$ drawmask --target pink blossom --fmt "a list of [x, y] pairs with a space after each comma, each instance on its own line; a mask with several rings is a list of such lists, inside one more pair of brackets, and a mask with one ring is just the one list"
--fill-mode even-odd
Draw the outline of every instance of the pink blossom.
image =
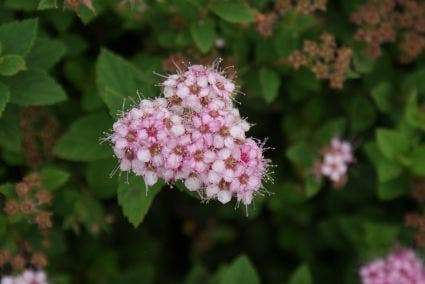
[[339, 187], [345, 184], [347, 176], [348, 167], [353, 161], [352, 147], [350, 143], [346, 141], [343, 141], [338, 138], [333, 138], [331, 141], [330, 146], [325, 148], [323, 152], [323, 157], [322, 161], [318, 165], [318, 174], [327, 177], [331, 180], [335, 187]]
[[120, 163], [120, 170], [129, 171], [144, 178], [146, 184], [150, 186], [162, 179], [170, 183], [181, 180], [189, 191], [196, 191], [207, 200], [216, 199], [223, 204], [235, 197], [238, 203], [251, 204], [254, 195], [259, 193], [263, 186], [262, 181], [266, 174], [268, 162], [263, 156], [263, 147], [255, 140], [245, 136], [251, 125], [240, 116], [238, 109], [233, 107], [232, 98], [236, 85], [215, 68], [198, 65], [193, 65], [183, 72], [169, 76], [162, 84], [164, 98], [157, 98], [153, 100], [142, 99], [138, 106], [123, 114], [113, 126], [113, 132], [109, 138], [113, 145], [114, 152]]
[[15, 277], [9, 276], [4, 276], [1, 280], [0, 284], [48, 284], [47, 276], [46, 275], [44, 271], [25, 270], [23, 273]]
[[360, 268], [359, 274], [363, 284], [421, 284], [425, 283], [425, 268], [423, 263], [412, 250], [401, 248], [394, 251], [384, 259], [382, 258], [376, 259]]

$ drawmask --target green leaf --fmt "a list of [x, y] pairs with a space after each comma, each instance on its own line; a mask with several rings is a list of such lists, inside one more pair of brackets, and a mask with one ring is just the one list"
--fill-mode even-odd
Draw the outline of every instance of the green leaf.
[[328, 144], [331, 139], [336, 136], [343, 134], [345, 129], [346, 121], [344, 118], [335, 118], [322, 125], [314, 134], [314, 140], [319, 144], [324, 145]]
[[0, 75], [7, 76], [12, 76], [21, 71], [26, 69], [26, 65], [25, 61], [21, 56], [17, 55], [6, 55], [2, 57], [0, 57]]
[[6, 106], [10, 99], [10, 92], [7, 86], [0, 82], [0, 119], [2, 115], [2, 114], [6, 107]]
[[3, 54], [15, 54], [19, 55], [24, 56], [29, 52], [35, 40], [37, 31], [38, 23], [37, 19], [28, 19], [30, 20], [17, 21], [11, 22], [0, 26], [0, 40], [3, 45]]
[[390, 200], [406, 195], [409, 191], [409, 186], [408, 181], [404, 178], [401, 177], [384, 183], [380, 183], [378, 186], [378, 196], [380, 200]]
[[303, 264], [296, 269], [291, 276], [288, 282], [288, 284], [311, 284], [312, 282], [312, 277], [309, 268], [306, 264]]
[[0, 146], [7, 150], [16, 154], [21, 151], [20, 118], [20, 111], [15, 105], [8, 104], [6, 110], [4, 111], [0, 120]]
[[262, 94], [266, 101], [266, 102], [270, 103], [274, 101], [278, 95], [278, 93], [280, 85], [280, 79], [278, 73], [273, 70], [264, 67], [260, 70], [259, 74], [259, 78], [262, 90]]
[[246, 284], [259, 284], [260, 282], [259, 277], [253, 265], [246, 255], [242, 255], [233, 260], [221, 276], [219, 284], [237, 284], [241, 283]]
[[45, 105], [51, 105], [66, 100], [66, 94], [60, 85], [45, 72], [41, 70], [34, 69], [19, 73], [15, 76], [4, 79], [4, 84], [8, 85], [11, 93], [11, 102], [22, 106]]
[[364, 55], [363, 52], [359, 51], [361, 52], [355, 52], [353, 56], [353, 60], [354, 70], [359, 73], [362, 74], [370, 73], [373, 69], [374, 65], [374, 61]]
[[309, 167], [312, 165], [313, 161], [313, 154], [308, 144], [304, 141], [300, 141], [293, 145], [288, 148], [286, 152], [286, 156], [293, 162], [298, 165], [305, 167]]
[[[423, 79], [425, 76], [425, 67], [422, 67], [406, 75], [402, 82], [402, 91], [405, 92], [410, 92], [414, 90], [415, 90], [420, 94], [425, 94], [425, 80]], [[0, 41], [2, 41], [1, 39], [0, 37]]]
[[380, 182], [387, 182], [396, 178], [400, 176], [402, 172], [402, 168], [401, 165], [395, 162], [384, 157], [383, 157], [377, 161], [377, 166], [378, 178]]
[[400, 155], [408, 151], [410, 145], [407, 137], [401, 132], [389, 129], [378, 128], [376, 132], [376, 137], [378, 146], [381, 151], [387, 158], [391, 159], [395, 159]]
[[131, 224], [135, 227], [139, 226], [142, 222], [150, 207], [155, 197], [158, 193], [164, 184], [162, 181], [158, 181], [154, 186], [147, 188], [143, 180], [143, 178], [131, 175], [128, 178], [128, 183], [126, 178], [124, 177], [120, 180], [118, 188], [118, 204], [122, 207], [123, 213], [127, 218]]
[[421, 146], [415, 148], [409, 155], [411, 163], [409, 166], [410, 171], [415, 175], [420, 176], [425, 176], [425, 145], [421, 145]]
[[35, 11], [34, 10], [36, 9], [38, 0], [5, 0], [4, 3], [5, 7], [6, 7], [12, 10]]
[[368, 258], [383, 254], [388, 251], [388, 247], [391, 247], [397, 240], [398, 235], [400, 230], [398, 226], [392, 224], [388, 224], [383, 222], [363, 221], [362, 225], [364, 233], [363, 240], [362, 244], [359, 244], [362, 246], [361, 250], [364, 251], [363, 257], [364, 256]]
[[209, 51], [213, 45], [216, 35], [214, 27], [213, 22], [209, 20], [201, 20], [203, 21], [196, 22], [191, 25], [190, 31], [193, 39], [195, 43], [202, 52], [205, 53]]
[[42, 183], [45, 188], [52, 191], [57, 189], [63, 186], [68, 180], [70, 176], [68, 172], [56, 167], [46, 167], [41, 170], [42, 179]]
[[27, 55], [26, 59], [28, 66], [33, 67], [44, 69], [49, 69], [55, 65], [62, 58], [65, 53], [66, 49], [65, 44], [59, 40], [55, 40], [47, 38], [37, 38], [33, 47], [28, 55]]
[[110, 198], [115, 196], [118, 182], [117, 174], [111, 177], [111, 174], [117, 166], [117, 161], [114, 159], [107, 159], [93, 162], [88, 164], [86, 171], [86, 178], [88, 183], [90, 187], [90, 191], [93, 193], [96, 198], [105, 199]]
[[38, 10], [42, 10], [58, 8], [56, 1], [58, 0], [40, 0], [40, 1], [37, 8]]
[[381, 82], [372, 89], [371, 92], [372, 97], [379, 110], [385, 113], [385, 112], [389, 112], [391, 109], [391, 102], [390, 100], [393, 93], [393, 89], [390, 83], [388, 82]]
[[5, 183], [0, 185], [0, 194], [4, 195], [5, 197], [10, 198], [14, 196], [15, 190], [15, 185], [12, 183]]
[[321, 178], [320, 180], [316, 178], [316, 177], [312, 175], [308, 175], [305, 179], [305, 195], [309, 198], [311, 198], [317, 194], [320, 190], [322, 187], [323, 181]]
[[276, 36], [274, 38], [274, 45], [277, 55], [281, 57], [288, 57], [292, 52], [296, 50], [298, 45], [299, 39], [299, 35], [295, 28], [283, 26], [276, 32]]
[[108, 107], [110, 111], [111, 115], [116, 115], [118, 111], [122, 108], [124, 100], [128, 98], [132, 102], [138, 101], [138, 97], [137, 92], [141, 92], [141, 95], [145, 97], [153, 97], [154, 94], [149, 84], [147, 84], [141, 71], [134, 66], [129, 62], [109, 51], [103, 48], [98, 58], [96, 66], [96, 81], [100, 96]]
[[243, 23], [252, 22], [255, 20], [252, 12], [249, 6], [242, 0], [213, 0], [211, 6], [211, 10], [221, 18], [231, 23]]
[[113, 121], [109, 116], [103, 113], [94, 113], [82, 117], [72, 123], [69, 129], [60, 139], [54, 147], [54, 153], [61, 158], [73, 161], [94, 161], [106, 158], [112, 156], [111, 147], [106, 143], [100, 143], [100, 139], [105, 136], [104, 132], [111, 128]]
[[417, 99], [417, 94], [416, 92], [412, 92], [407, 102], [405, 109], [405, 118], [406, 120], [411, 126], [416, 127], [425, 131], [425, 110], [421, 109], [419, 109]]
[[348, 106], [347, 110], [350, 118], [351, 130], [355, 133], [363, 131], [373, 126], [374, 122], [375, 122], [376, 116], [375, 110], [372, 103], [365, 97], [359, 96], [352, 96], [349, 100]]

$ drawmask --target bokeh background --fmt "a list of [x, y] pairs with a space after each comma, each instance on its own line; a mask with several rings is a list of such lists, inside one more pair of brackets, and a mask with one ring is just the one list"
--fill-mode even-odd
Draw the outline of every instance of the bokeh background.
[[[25, 267], [42, 267], [54, 283], [359, 283], [358, 270], [362, 264], [399, 246], [415, 248], [420, 256], [425, 240], [421, 203], [425, 200], [425, 69], [423, 51], [425, 47], [425, 3], [419, 0], [254, 0], [0, 0], [0, 206], [5, 210], [0, 215], [0, 274], [18, 273]], [[222, 57], [221, 67], [227, 76], [235, 80], [241, 93], [238, 97], [240, 112], [254, 125], [248, 134], [266, 141], [266, 157], [272, 160], [271, 175], [274, 181], [264, 184], [269, 194], [257, 196], [250, 207], [214, 202], [203, 203], [180, 186], [168, 186], [152, 191], [147, 198], [142, 180], [131, 176], [129, 185], [124, 175], [109, 176], [117, 164], [109, 144], [98, 141], [112, 126], [117, 108], [128, 107], [138, 101], [138, 92], [144, 97], [160, 96], [160, 77], [192, 64], [210, 64]], [[316, 175], [315, 167], [333, 136], [351, 142], [356, 160], [349, 167], [346, 180], [336, 185]], [[29, 185], [31, 193], [18, 193]], [[36, 192], [44, 192], [43, 203]], [[133, 193], [129, 200], [124, 193]]]

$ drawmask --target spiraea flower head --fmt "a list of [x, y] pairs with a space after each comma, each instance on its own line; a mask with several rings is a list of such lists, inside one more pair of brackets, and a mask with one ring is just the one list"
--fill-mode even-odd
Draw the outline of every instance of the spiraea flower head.
[[40, 270], [41, 271], [30, 270], [26, 270], [19, 275], [14, 277], [12, 276], [4, 276], [1, 280], [0, 284], [47, 284], [49, 283], [45, 272]]
[[224, 204], [228, 202], [234, 197], [240, 203], [247, 205], [251, 203], [254, 195], [260, 192], [263, 187], [263, 181], [267, 174], [268, 160], [263, 157], [264, 148], [262, 143], [245, 135], [250, 128], [250, 125], [240, 114], [238, 109], [232, 106], [236, 88], [234, 82], [226, 77], [215, 65], [208, 67], [200, 65], [192, 65], [185, 70], [169, 76], [161, 85], [165, 97], [152, 100], [144, 99], [135, 107], [122, 115], [113, 126], [113, 133], [107, 138], [112, 142], [115, 155], [119, 161], [121, 171], [127, 171], [143, 177], [146, 185], [151, 187], [159, 178], [171, 183], [181, 180], [188, 190], [198, 192], [205, 200], [216, 199]]
[[413, 284], [411, 283], [420, 284], [425, 283], [425, 268], [422, 261], [412, 250], [403, 248], [398, 248], [385, 258], [379, 258], [372, 261], [361, 267], [359, 274], [363, 284], [379, 284], [383, 283], [388, 284]]
[[352, 146], [349, 142], [341, 140], [335, 137], [331, 140], [330, 145], [324, 148], [322, 152], [322, 159], [318, 164], [319, 175], [326, 177], [332, 182], [335, 188], [339, 188], [345, 184], [347, 179], [347, 173], [349, 165], [353, 162], [353, 151]]

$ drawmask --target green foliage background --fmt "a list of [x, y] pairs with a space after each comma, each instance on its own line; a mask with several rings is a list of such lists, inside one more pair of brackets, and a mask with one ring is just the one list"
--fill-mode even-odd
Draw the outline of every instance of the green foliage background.
[[[423, 56], [408, 65], [399, 65], [397, 49], [390, 45], [385, 47], [382, 55], [374, 62], [365, 57], [362, 46], [352, 38], [355, 28], [347, 19], [365, 1], [328, 1], [327, 12], [308, 16], [290, 13], [278, 18], [271, 37], [265, 38], [256, 33], [252, 9], [268, 12], [274, 1], [213, 0], [145, 1], [145, 10], [119, 9], [120, 0], [94, 0], [95, 13], [80, 5], [78, 15], [69, 9], [62, 10], [62, 1], [44, 0], [0, 0], [0, 206], [13, 188], [13, 184], [32, 171], [41, 172], [47, 188], [53, 192], [54, 227], [51, 233], [52, 244], [47, 252], [49, 263], [47, 270], [53, 283], [298, 283], [358, 283], [357, 270], [362, 263], [387, 252], [397, 244], [415, 246], [412, 232], [403, 225], [405, 212], [420, 209], [409, 197], [412, 181], [425, 176], [425, 111], [425, 68]], [[249, 134], [268, 141], [266, 145], [273, 148], [265, 154], [273, 160], [274, 182], [266, 185], [271, 195], [255, 198], [255, 205], [247, 209], [211, 202], [204, 204], [181, 190], [160, 184], [145, 195], [145, 187], [139, 178], [122, 175], [108, 176], [117, 164], [108, 145], [98, 141], [111, 126], [124, 101], [127, 108], [141, 94], [145, 97], [158, 96], [160, 77], [152, 72], [165, 74], [163, 62], [179, 51], [196, 63], [220, 57], [234, 64], [238, 75], [237, 82], [245, 96], [239, 96], [241, 113], [255, 124]], [[334, 34], [338, 42], [352, 48], [354, 53], [352, 68], [342, 91], [329, 90], [327, 82], [321, 82], [307, 69], [295, 70], [279, 61], [301, 46], [304, 39], [318, 39], [323, 30]], [[54, 145], [54, 157], [47, 159], [41, 168], [30, 167], [26, 162], [19, 123], [21, 110], [33, 106], [45, 106], [44, 111], [60, 121], [60, 138]], [[320, 150], [335, 134], [348, 139], [355, 145], [356, 163], [350, 168], [348, 185], [336, 191], [326, 182], [318, 182], [311, 176], [311, 168]], [[8, 219], [3, 213], [0, 217], [0, 247], [13, 247], [6, 225]], [[171, 21], [176, 15], [183, 19], [183, 26], [173, 27]], [[227, 42], [222, 49], [216, 48], [214, 42], [219, 36]], [[107, 216], [113, 216], [114, 222], [105, 222]]]

